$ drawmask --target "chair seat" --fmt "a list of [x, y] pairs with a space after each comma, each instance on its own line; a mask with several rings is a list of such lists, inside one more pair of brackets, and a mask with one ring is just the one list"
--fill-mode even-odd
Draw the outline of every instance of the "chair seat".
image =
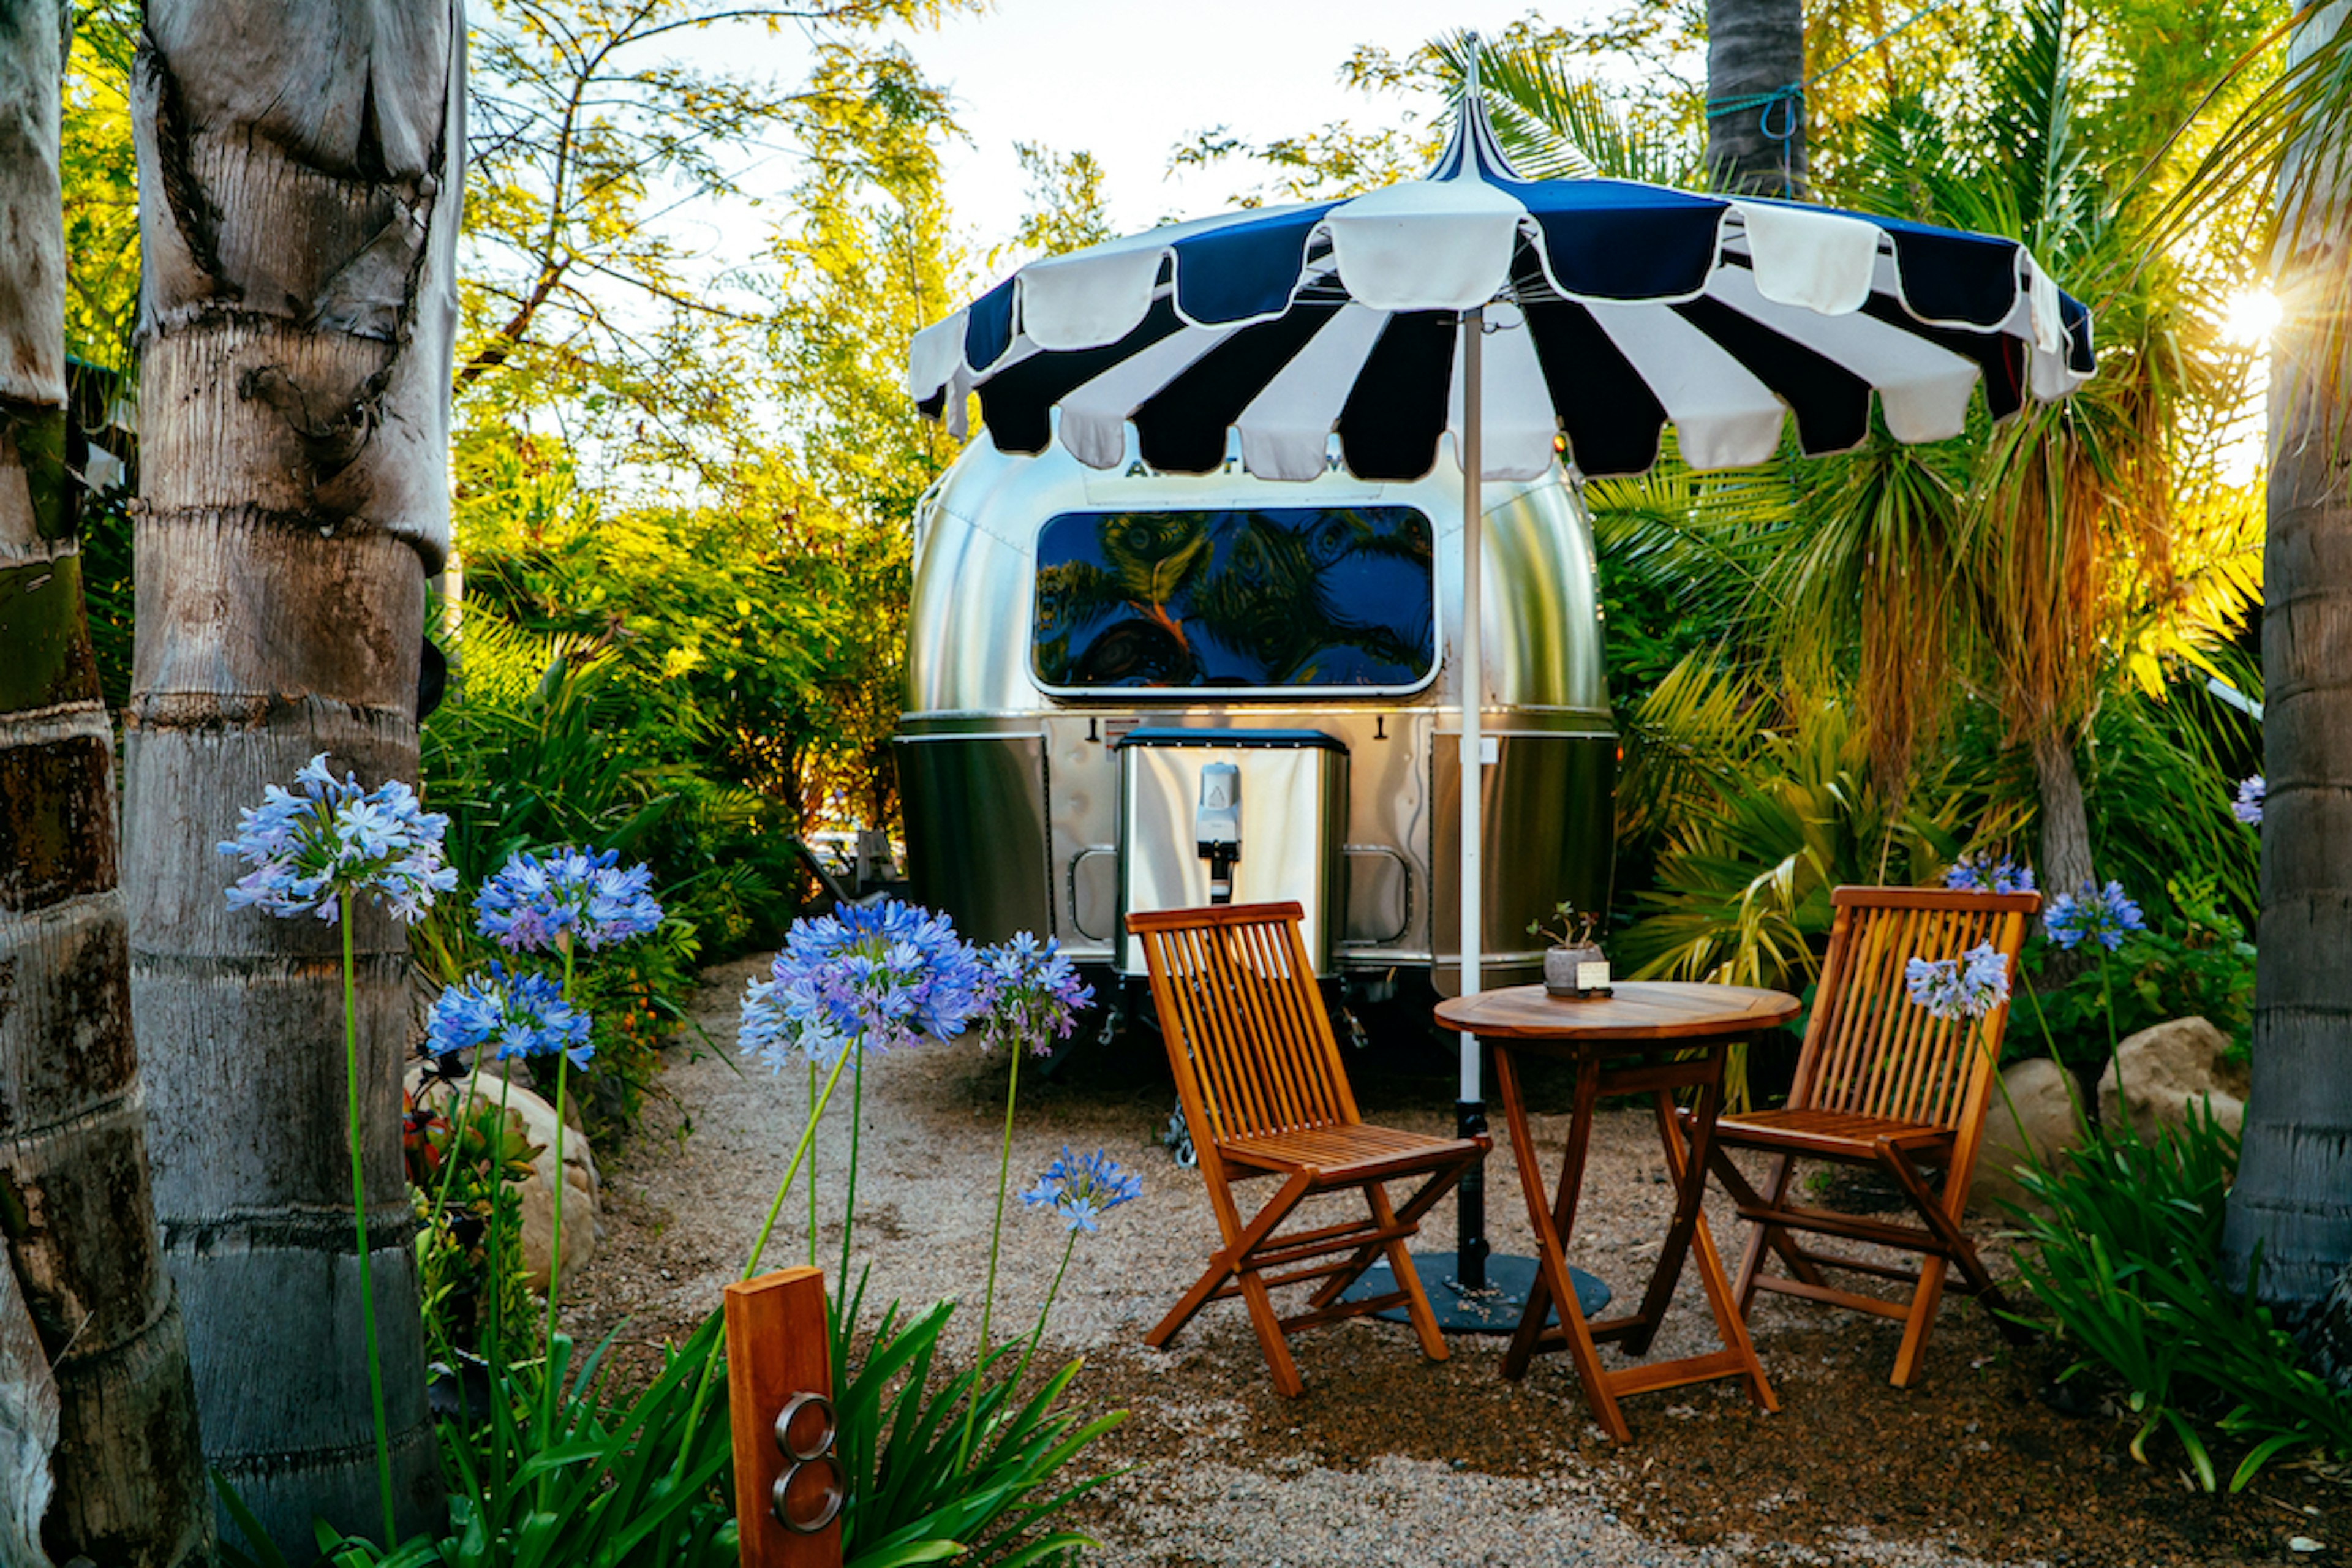
[[1820, 1158], [1874, 1161], [1874, 1146], [1882, 1140], [1898, 1142], [1912, 1157], [1934, 1159], [1948, 1152], [1955, 1141], [1953, 1130], [1927, 1123], [1840, 1110], [1785, 1108], [1723, 1115], [1717, 1123], [1716, 1137], [1719, 1144]]
[[1271, 1172], [1307, 1170], [1325, 1178], [1349, 1182], [1384, 1171], [1409, 1173], [1474, 1156], [1484, 1147], [1478, 1141], [1440, 1138], [1365, 1123], [1339, 1123], [1254, 1135], [1218, 1142], [1217, 1151], [1224, 1160]]

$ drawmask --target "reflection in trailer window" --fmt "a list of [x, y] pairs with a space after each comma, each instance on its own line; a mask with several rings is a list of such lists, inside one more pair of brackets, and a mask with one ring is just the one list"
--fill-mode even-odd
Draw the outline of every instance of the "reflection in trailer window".
[[1406, 506], [1069, 512], [1051, 518], [1040, 530], [1033, 644], [1035, 675], [1049, 688], [1408, 688], [1424, 681], [1435, 661], [1431, 526], [1423, 513]]

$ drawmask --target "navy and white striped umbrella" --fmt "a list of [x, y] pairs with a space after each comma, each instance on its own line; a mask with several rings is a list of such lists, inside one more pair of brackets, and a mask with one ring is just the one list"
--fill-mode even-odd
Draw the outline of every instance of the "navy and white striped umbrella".
[[913, 342], [908, 384], [923, 407], [962, 435], [967, 393], [977, 390], [988, 434], [1000, 449], [1034, 454], [1054, 438], [1097, 468], [1119, 464], [1132, 424], [1142, 460], [1155, 469], [1201, 473], [1223, 464], [1232, 430], [1250, 473], [1301, 480], [1325, 473], [1335, 432], [1339, 461], [1367, 479], [1418, 479], [1433, 467], [1442, 433], [1465, 436], [1461, 314], [1484, 307], [1483, 477], [1527, 480], [1546, 472], [1559, 449], [1587, 477], [1640, 472], [1654, 463], [1668, 423], [1692, 467], [1737, 467], [1769, 458], [1790, 416], [1805, 453], [1841, 452], [1866, 438], [1874, 392], [1894, 437], [1910, 443], [1958, 435], [1977, 383], [1996, 418], [2072, 390], [2093, 372], [2089, 316], [2017, 241], [1797, 204], [1705, 195], [1608, 178], [1527, 181], [1509, 165], [1475, 97], [1466, 97], [1447, 150], [1428, 175], [1343, 201], [1244, 211], [1173, 226], [1032, 263]]

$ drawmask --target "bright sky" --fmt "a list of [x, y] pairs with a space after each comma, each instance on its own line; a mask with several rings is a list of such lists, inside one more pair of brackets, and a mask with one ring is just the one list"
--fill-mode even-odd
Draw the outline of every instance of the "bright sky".
[[[1286, 0], [999, 0], [987, 14], [960, 16], [938, 31], [912, 36], [909, 47], [930, 78], [951, 89], [971, 144], [951, 153], [950, 192], [957, 216], [984, 246], [1006, 238], [1027, 205], [1025, 183], [1013, 150], [1015, 142], [1041, 142], [1061, 153], [1089, 150], [1103, 163], [1112, 225], [1122, 232], [1149, 226], [1161, 217], [1218, 211], [1233, 189], [1250, 184], [1246, 169], [1220, 169], [1178, 180], [1165, 177], [1171, 152], [1199, 131], [1222, 124], [1249, 142], [1310, 131], [1345, 117], [1364, 125], [1398, 122], [1409, 105], [1402, 96], [1353, 93], [1339, 84], [1339, 69], [1358, 45], [1375, 44], [1402, 54], [1452, 26], [1496, 31], [1530, 9], [1525, 0], [1351, 0], [1337, 6]], [[1604, 12], [1607, 0], [1571, 0], [1545, 8], [1549, 20]]]

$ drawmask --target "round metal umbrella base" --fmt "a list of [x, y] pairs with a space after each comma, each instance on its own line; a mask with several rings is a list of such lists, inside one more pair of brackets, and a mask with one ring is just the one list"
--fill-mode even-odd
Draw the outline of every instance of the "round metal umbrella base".
[[[1411, 1255], [1440, 1329], [1447, 1332], [1510, 1333], [1516, 1331], [1538, 1272], [1536, 1258], [1495, 1253], [1486, 1259], [1487, 1289], [1473, 1294], [1458, 1286], [1458, 1256], [1451, 1251]], [[1580, 1310], [1590, 1319], [1611, 1300], [1612, 1289], [1596, 1277], [1572, 1267], [1570, 1270]], [[1386, 1294], [1396, 1289], [1389, 1265], [1382, 1261], [1367, 1269], [1340, 1299], [1352, 1301]], [[1406, 1308], [1401, 1305], [1373, 1314], [1385, 1321], [1407, 1322]], [[1558, 1322], [1556, 1310], [1547, 1321]]]

